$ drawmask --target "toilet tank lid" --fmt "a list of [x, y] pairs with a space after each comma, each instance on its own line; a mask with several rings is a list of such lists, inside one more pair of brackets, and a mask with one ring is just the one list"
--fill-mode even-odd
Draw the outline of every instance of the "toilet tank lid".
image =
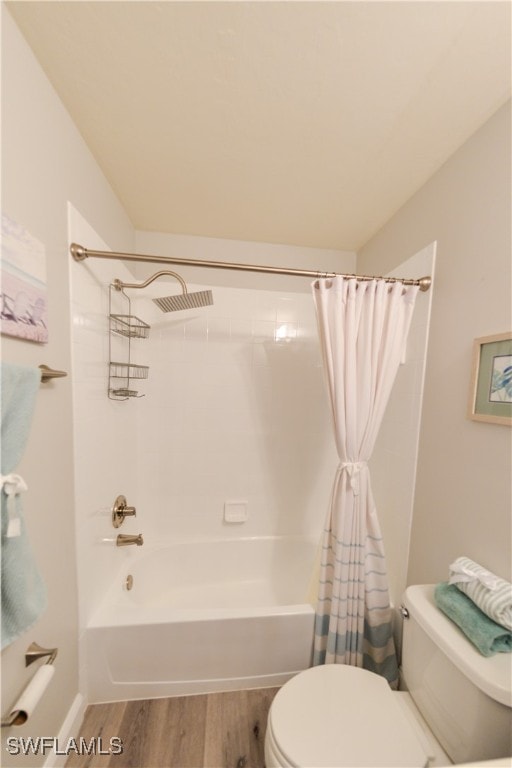
[[473, 645], [462, 632], [435, 604], [434, 595], [435, 585], [415, 585], [407, 588], [404, 594], [403, 603], [411, 615], [435, 643], [446, 655], [458, 669], [486, 694], [495, 700], [507, 706], [512, 706], [512, 653], [498, 653], [490, 657], [484, 657]]

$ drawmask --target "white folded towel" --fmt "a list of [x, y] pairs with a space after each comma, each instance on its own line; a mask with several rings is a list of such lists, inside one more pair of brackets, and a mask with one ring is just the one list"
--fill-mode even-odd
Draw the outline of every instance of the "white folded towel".
[[450, 574], [449, 579], [449, 584], [455, 584], [458, 589], [464, 593], [491, 619], [507, 629], [512, 630], [512, 584], [502, 579], [466, 557], [458, 557], [449, 567]]

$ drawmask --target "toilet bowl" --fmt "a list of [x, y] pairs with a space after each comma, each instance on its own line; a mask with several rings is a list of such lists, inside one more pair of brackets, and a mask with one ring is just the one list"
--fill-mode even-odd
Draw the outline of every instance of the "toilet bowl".
[[359, 768], [363, 766], [388, 766], [392, 768], [411, 768], [427, 766], [429, 757], [416, 730], [384, 678], [369, 671], [343, 665], [328, 665], [311, 668], [291, 679], [277, 694], [270, 710], [267, 727], [266, 768], [281, 766], [302, 766], [318, 768], [322, 766]]
[[432, 585], [409, 587], [403, 599], [410, 618], [404, 620], [403, 653], [401, 673], [401, 691], [393, 692], [384, 678], [366, 670], [345, 665], [330, 664], [305, 670], [288, 681], [275, 696], [269, 711], [265, 744], [266, 768], [290, 767], [301, 768], [420, 768], [499, 758], [512, 754], [511, 733], [511, 653], [483, 658], [457, 628], [435, 605]]

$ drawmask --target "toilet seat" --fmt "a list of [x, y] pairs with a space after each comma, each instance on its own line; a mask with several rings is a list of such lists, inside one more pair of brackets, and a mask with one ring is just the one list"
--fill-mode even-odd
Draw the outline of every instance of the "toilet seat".
[[428, 757], [417, 735], [384, 678], [366, 670], [344, 665], [331, 665], [314, 667], [300, 673], [285, 684], [274, 698], [269, 713], [267, 732], [267, 746], [275, 765], [284, 766], [326, 768], [364, 768], [379, 766], [393, 768], [422, 768], [428, 764]]

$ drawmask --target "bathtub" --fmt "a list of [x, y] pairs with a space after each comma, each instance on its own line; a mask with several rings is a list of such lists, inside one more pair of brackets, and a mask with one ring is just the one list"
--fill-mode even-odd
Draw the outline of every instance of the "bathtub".
[[[85, 631], [86, 681], [89, 702], [94, 703], [281, 685], [294, 674], [310, 666], [313, 639], [314, 609], [306, 600], [314, 563], [316, 541], [305, 537], [288, 536], [184, 541], [163, 545], [146, 545], [141, 549], [133, 547]], [[126, 585], [129, 574], [134, 581], [131, 590]]]

